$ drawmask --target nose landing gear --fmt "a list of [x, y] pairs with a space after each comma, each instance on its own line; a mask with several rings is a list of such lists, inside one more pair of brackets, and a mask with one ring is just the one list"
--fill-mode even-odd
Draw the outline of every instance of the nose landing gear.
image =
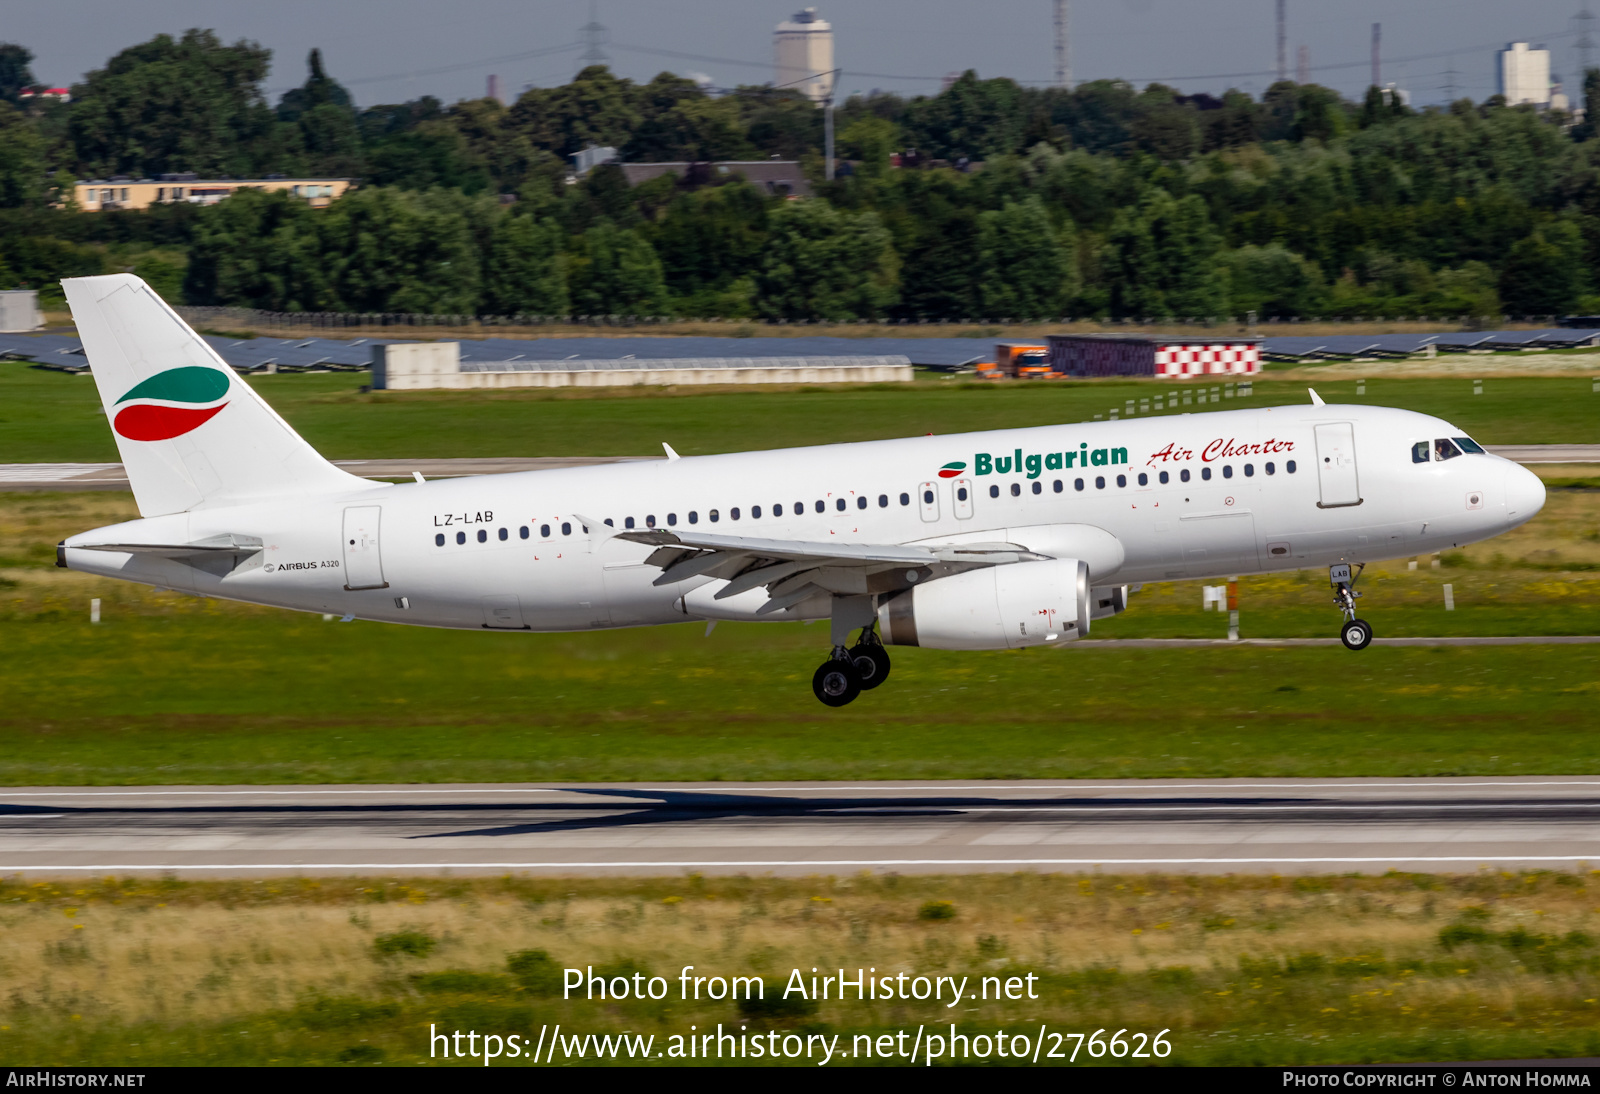
[[854, 647], [835, 646], [828, 660], [818, 667], [813, 677], [813, 692], [820, 701], [831, 707], [842, 707], [853, 701], [864, 691], [878, 687], [887, 679], [891, 666], [889, 656], [872, 628], [864, 628]]
[[1364, 568], [1364, 562], [1356, 565], [1353, 575], [1349, 564], [1338, 564], [1330, 567], [1330, 584], [1335, 587], [1334, 601], [1346, 618], [1340, 632], [1340, 638], [1345, 647], [1353, 651], [1364, 649], [1372, 642], [1373, 630], [1369, 623], [1356, 617], [1355, 599], [1363, 595], [1353, 589]]

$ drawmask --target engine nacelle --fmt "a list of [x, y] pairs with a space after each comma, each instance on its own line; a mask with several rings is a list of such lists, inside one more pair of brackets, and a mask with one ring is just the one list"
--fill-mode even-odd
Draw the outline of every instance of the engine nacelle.
[[880, 604], [877, 611], [883, 643], [955, 650], [987, 650], [1052, 645], [1088, 634], [1092, 607], [1088, 565], [1079, 559], [1054, 559], [995, 566], [954, 575], [912, 588]]

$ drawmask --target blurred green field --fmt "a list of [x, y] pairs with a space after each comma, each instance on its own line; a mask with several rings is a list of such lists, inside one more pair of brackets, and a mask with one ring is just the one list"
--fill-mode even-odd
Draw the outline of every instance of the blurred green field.
[[[252, 377], [249, 382], [322, 453], [331, 459], [659, 455], [662, 441], [689, 455], [1083, 421], [1168, 392], [1221, 386], [1154, 381], [1106, 381], [1012, 384], [956, 380], [921, 380], [911, 384], [830, 387], [395, 393], [360, 393], [366, 375], [317, 374]], [[1314, 384], [1325, 400], [1401, 407], [1443, 416], [1486, 444], [1600, 443], [1600, 399], [1588, 377], [1489, 379], [1476, 397], [1471, 379], [1373, 379], [1358, 397], [1355, 380], [1330, 378]], [[117, 452], [89, 378], [0, 361], [0, 462], [116, 462]], [[1305, 402], [1307, 382], [1261, 379], [1249, 399], [1206, 403], [1206, 410]], [[1180, 404], [1161, 414], [1200, 410]]]

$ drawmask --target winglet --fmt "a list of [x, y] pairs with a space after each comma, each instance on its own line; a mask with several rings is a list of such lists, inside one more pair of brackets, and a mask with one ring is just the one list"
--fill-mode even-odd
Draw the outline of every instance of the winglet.
[[1323, 399], [1312, 388], [1308, 388], [1312, 404], [1318, 406], [1326, 405]]
[[594, 539], [597, 544], [606, 542], [618, 534], [618, 530], [613, 526], [602, 521], [591, 518], [582, 514], [574, 513], [584, 528]]
[[662, 442], [668, 461], [675, 461], [681, 458], [669, 444]]

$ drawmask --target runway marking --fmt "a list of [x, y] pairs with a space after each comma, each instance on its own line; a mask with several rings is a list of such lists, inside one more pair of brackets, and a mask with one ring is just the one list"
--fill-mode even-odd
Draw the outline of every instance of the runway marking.
[[[1486, 802], [1465, 804], [1446, 803], [1392, 803], [1352, 801], [1345, 803], [1318, 805], [1262, 805], [1246, 803], [1210, 806], [1179, 804], [1148, 806], [1014, 806], [969, 807], [957, 805], [946, 807], [952, 811], [968, 813], [1068, 813], [1159, 812], [1217, 812], [1247, 810], [1251, 812], [1302, 812], [1368, 810], [1478, 810], [1493, 809], [1510, 810], [1600, 808], [1600, 803], [1579, 801], [1551, 803]], [[873, 816], [877, 807], [864, 807], [857, 809], [822, 810], [822, 812], [861, 816]], [[884, 811], [906, 808], [885, 805]]]
[[1324, 865], [1423, 863], [1588, 863], [1598, 857], [1593, 855], [1417, 856], [1280, 858], [1211, 858], [1079, 859], [1051, 858], [1003, 859], [833, 859], [602, 861], [538, 862], [469, 862], [230, 864], [0, 865], [0, 873], [59, 871], [192, 870], [361, 870], [502, 869], [601, 869], [622, 868], [693, 869], [715, 867], [761, 868], [781, 867], [1004, 866], [1172, 866], [1195, 865]]

